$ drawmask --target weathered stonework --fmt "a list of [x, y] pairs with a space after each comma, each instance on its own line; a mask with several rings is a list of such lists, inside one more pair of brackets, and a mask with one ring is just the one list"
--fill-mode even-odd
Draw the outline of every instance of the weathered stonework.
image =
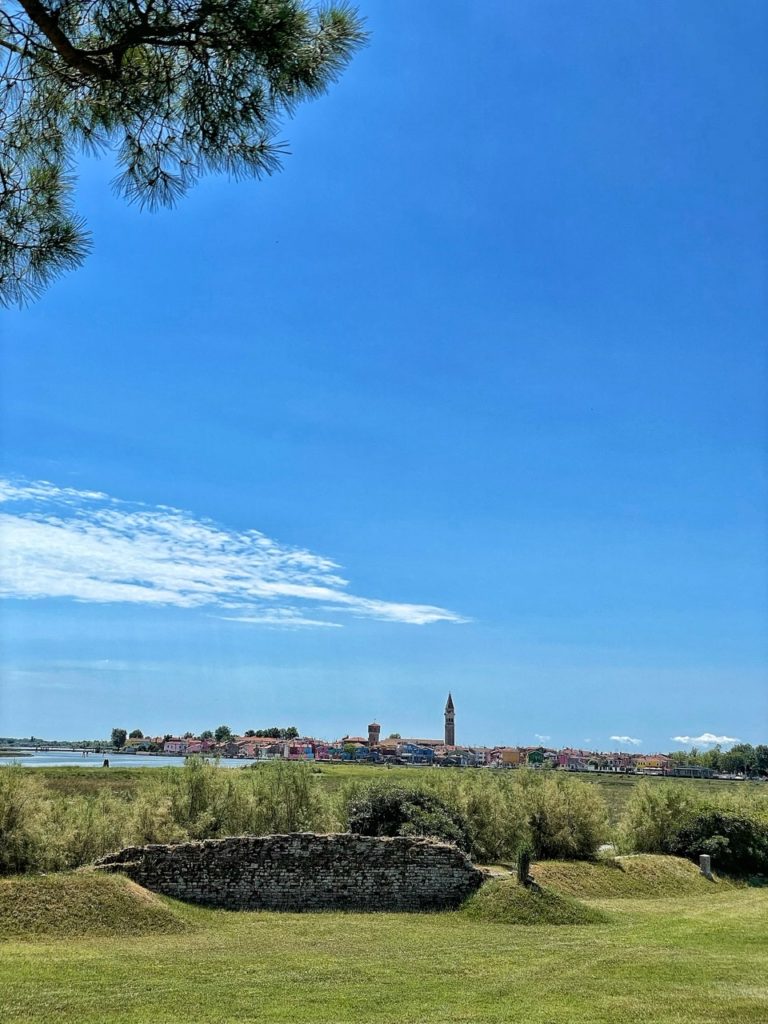
[[433, 910], [458, 906], [479, 887], [485, 877], [457, 847], [423, 838], [381, 838], [347, 834], [319, 835], [308, 833], [259, 837], [239, 837], [171, 845], [152, 845], [128, 848], [100, 859], [96, 865], [101, 871], [120, 872], [152, 891], [190, 902], [232, 909], [256, 909], [292, 911], [345, 909], [395, 911]]

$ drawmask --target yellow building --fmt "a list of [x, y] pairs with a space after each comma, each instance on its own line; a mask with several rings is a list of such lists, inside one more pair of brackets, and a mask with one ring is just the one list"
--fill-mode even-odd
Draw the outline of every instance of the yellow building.
[[526, 751], [516, 748], [505, 748], [501, 750], [500, 764], [511, 766], [518, 766], [526, 762], [527, 756]]

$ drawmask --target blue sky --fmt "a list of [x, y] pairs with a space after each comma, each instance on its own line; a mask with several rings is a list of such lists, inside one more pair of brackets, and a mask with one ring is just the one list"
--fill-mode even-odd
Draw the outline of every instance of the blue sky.
[[359, 731], [376, 715], [385, 733], [439, 734], [446, 691], [455, 694], [458, 742], [511, 742], [669, 750], [675, 737], [721, 736], [761, 742], [767, 735], [766, 438], [766, 7], [761, 2], [437, 2], [366, 1], [371, 42], [327, 96], [300, 109], [284, 131], [291, 153], [281, 174], [261, 183], [207, 179], [173, 211], [142, 213], [112, 196], [110, 161], [82, 163], [79, 205], [93, 233], [94, 251], [84, 268], [59, 280], [36, 305], [1, 314], [3, 472], [7, 481], [0, 735], [104, 736], [114, 724], [157, 732], [289, 724], [328, 737]]

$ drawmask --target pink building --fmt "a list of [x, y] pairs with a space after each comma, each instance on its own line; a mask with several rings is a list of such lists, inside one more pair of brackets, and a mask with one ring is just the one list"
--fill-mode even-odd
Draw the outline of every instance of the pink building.
[[174, 737], [164, 742], [163, 747], [163, 752], [167, 754], [186, 754], [188, 751], [188, 741], [186, 740]]
[[193, 739], [189, 739], [187, 743], [186, 753], [191, 754], [203, 754], [209, 752], [213, 749], [213, 742], [209, 740]]

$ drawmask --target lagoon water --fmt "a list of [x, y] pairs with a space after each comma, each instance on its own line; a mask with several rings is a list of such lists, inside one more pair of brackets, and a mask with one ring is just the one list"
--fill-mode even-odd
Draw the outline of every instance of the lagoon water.
[[[178, 756], [142, 754], [88, 753], [84, 755], [81, 751], [52, 749], [45, 751], [20, 751], [20, 755], [29, 755], [16, 758], [12, 756], [0, 758], [0, 764], [7, 764], [17, 760], [26, 767], [60, 767], [69, 766], [101, 768], [106, 757], [109, 761], [110, 767], [182, 767], [186, 758]], [[218, 762], [220, 766], [238, 768], [255, 762], [251, 759], [221, 758]]]

